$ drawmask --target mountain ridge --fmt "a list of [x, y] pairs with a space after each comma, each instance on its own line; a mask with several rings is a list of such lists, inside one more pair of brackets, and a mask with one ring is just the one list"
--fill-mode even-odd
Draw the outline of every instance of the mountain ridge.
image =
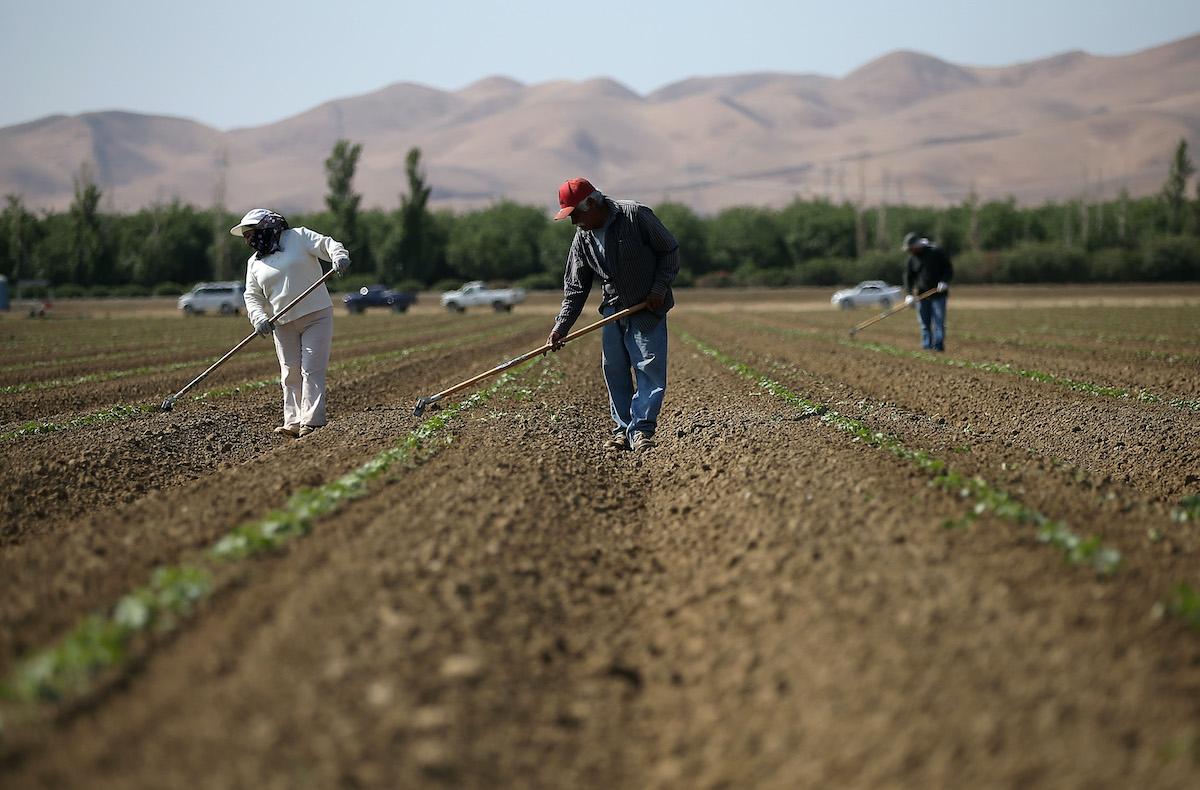
[[323, 162], [339, 137], [364, 145], [355, 182], [367, 206], [394, 207], [404, 184], [404, 157], [411, 146], [421, 147], [436, 206], [469, 207], [505, 197], [551, 207], [556, 186], [565, 177], [584, 174], [608, 192], [651, 202], [670, 196], [705, 212], [741, 203], [780, 205], [797, 196], [875, 202], [953, 203], [973, 192], [983, 198], [1013, 196], [1022, 202], [1114, 194], [1122, 186], [1139, 195], [1159, 188], [1175, 143], [1200, 136], [1200, 34], [1122, 56], [1097, 56], [1076, 50], [1006, 66], [964, 66], [911, 50], [889, 51], [841, 77], [771, 71], [684, 78], [642, 95], [609, 77], [527, 84], [503, 75], [488, 76], [452, 91], [400, 80], [370, 92], [330, 100], [267, 124], [222, 131], [190, 119], [120, 110], [52, 115], [0, 129], [0, 192], [20, 194], [34, 208], [61, 210], [71, 203], [73, 178], [85, 160], [93, 163], [108, 206], [125, 211], [171, 198], [208, 206], [224, 181], [224, 202], [231, 207], [265, 204], [293, 210], [319, 210], [325, 193]]

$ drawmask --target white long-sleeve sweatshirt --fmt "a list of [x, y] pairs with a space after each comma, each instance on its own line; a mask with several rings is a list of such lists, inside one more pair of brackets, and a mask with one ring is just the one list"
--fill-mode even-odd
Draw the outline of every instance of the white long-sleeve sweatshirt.
[[[248, 317], [252, 325], [265, 318], [273, 318], [281, 309], [321, 278], [322, 272], [319, 260], [332, 261], [348, 257], [348, 253], [340, 242], [306, 228], [301, 227], [284, 230], [280, 239], [281, 250], [260, 260], [257, 254], [250, 257], [247, 264], [246, 288], [244, 296]], [[280, 318], [276, 323], [284, 324], [316, 311], [333, 306], [327, 288], [323, 284]]]

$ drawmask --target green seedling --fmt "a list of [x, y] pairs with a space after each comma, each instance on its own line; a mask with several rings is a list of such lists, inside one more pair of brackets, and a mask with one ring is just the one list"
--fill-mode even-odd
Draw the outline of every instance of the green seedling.
[[965, 529], [973, 525], [977, 518], [974, 512], [972, 512], [956, 519], [947, 519], [943, 521], [941, 525], [944, 530], [954, 530]]
[[156, 411], [155, 406], [144, 404], [118, 404], [107, 409], [71, 419], [63, 423], [56, 423], [48, 421], [30, 421], [23, 424], [19, 429], [0, 435], [0, 442], [13, 440], [24, 437], [58, 432], [92, 425], [123, 421], [144, 413]]
[[1183, 498], [1172, 512], [1172, 520], [1181, 523], [1192, 521], [1200, 521], [1200, 494], [1193, 494]]
[[159, 568], [155, 571], [150, 582], [126, 595], [106, 614], [89, 616], [73, 629], [59, 644], [28, 659], [17, 668], [10, 685], [10, 696], [23, 701], [54, 701], [79, 693], [89, 687], [97, 674], [120, 663], [125, 657], [130, 640], [136, 635], [153, 627], [163, 631], [172, 629], [179, 619], [190, 614], [195, 604], [211, 590], [211, 578], [205, 569], [189, 566]]
[[1181, 620], [1193, 629], [1200, 630], [1200, 593], [1187, 584], [1181, 582], [1175, 586], [1168, 601], [1166, 608], [1171, 615]]

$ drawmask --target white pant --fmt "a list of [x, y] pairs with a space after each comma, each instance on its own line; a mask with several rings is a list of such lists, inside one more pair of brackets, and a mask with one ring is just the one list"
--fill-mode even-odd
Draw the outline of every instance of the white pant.
[[281, 371], [281, 382], [283, 393], [283, 425], [323, 426], [326, 422], [326, 375], [331, 346], [333, 325], [333, 308], [329, 307], [302, 316], [286, 323], [277, 325], [273, 336]]

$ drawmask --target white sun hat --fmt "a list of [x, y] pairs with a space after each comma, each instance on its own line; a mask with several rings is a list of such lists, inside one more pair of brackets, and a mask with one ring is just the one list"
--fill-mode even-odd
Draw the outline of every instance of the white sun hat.
[[238, 224], [229, 230], [232, 236], [241, 237], [245, 230], [257, 226], [260, 221], [272, 213], [270, 210], [263, 208], [254, 208], [246, 213]]

